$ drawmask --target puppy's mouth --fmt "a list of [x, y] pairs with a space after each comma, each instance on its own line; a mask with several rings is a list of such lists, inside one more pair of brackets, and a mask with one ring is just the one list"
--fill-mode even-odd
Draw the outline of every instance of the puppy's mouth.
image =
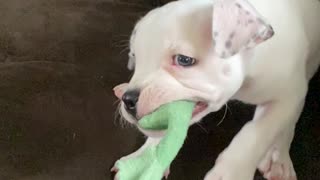
[[[203, 101], [200, 101], [196, 102], [196, 103], [192, 113], [192, 118], [198, 115], [202, 112], [206, 110], [208, 107], [208, 103], [207, 103]], [[142, 117], [137, 117], [138, 122], [141, 118], [144, 118]], [[156, 111], [157, 109], [153, 111], [153, 112]], [[152, 112], [149, 113], [150, 115]]]
[[[196, 102], [196, 103], [192, 113], [192, 119], [195, 118], [197, 118], [195, 117], [205, 111], [209, 107], [208, 103], [201, 101], [200, 101]], [[153, 137], [162, 137], [164, 135], [164, 131], [158, 130], [160, 131], [154, 130], [149, 130], [143, 129], [138, 126], [139, 130], [148, 136]], [[136, 120], [139, 121], [139, 119]]]
[[198, 102], [197, 102], [194, 109], [192, 113], [192, 117], [195, 117], [196, 116], [207, 109], [208, 108], [208, 104], [205, 102], [200, 101]]

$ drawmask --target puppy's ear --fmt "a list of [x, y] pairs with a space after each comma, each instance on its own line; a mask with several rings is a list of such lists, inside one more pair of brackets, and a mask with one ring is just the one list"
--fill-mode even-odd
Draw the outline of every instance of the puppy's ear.
[[215, 0], [213, 7], [213, 14], [212, 33], [214, 45], [215, 52], [219, 57], [223, 58], [227, 58], [234, 55], [242, 50], [251, 48], [271, 38], [274, 34], [273, 28], [268, 24], [266, 22], [263, 18], [247, 0]]

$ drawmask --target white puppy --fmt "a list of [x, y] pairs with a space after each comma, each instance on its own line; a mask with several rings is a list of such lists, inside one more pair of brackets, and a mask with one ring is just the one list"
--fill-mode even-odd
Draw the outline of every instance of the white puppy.
[[[216, 162], [214, 168], [206, 174], [205, 180], [252, 180], [256, 169], [260, 170], [267, 179], [294, 180], [296, 176], [289, 154], [290, 145], [293, 138], [295, 125], [303, 108], [309, 80], [316, 71], [320, 62], [320, 2], [316, 0], [183, 0], [170, 3], [149, 13], [137, 23], [131, 38], [129, 68], [135, 67], [134, 75], [129, 84], [124, 84], [115, 88], [116, 95], [123, 100], [121, 111], [125, 118], [134, 125], [142, 117], [151, 112], [163, 104], [180, 99], [188, 99], [197, 102], [191, 124], [199, 120], [209, 113], [219, 110], [227, 101], [234, 99], [257, 105], [253, 120], [247, 123], [223, 152]], [[153, 132], [143, 132], [150, 136], [145, 145], [158, 143], [161, 133]], [[138, 151], [126, 157], [135, 156], [143, 150], [144, 146]]]

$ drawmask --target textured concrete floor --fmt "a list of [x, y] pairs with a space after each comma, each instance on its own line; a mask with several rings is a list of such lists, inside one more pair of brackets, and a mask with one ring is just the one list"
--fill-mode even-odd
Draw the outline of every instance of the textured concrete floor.
[[[141, 134], [131, 127], [122, 128], [121, 123], [115, 120], [116, 101], [112, 93], [112, 87], [117, 84], [128, 80], [131, 74], [126, 69], [127, 53], [125, 49], [130, 32], [137, 19], [151, 8], [151, 1], [135, 1], [87, 0], [45, 0], [12, 0], [8, 1], [0, 0], [0, 180], [99, 180], [110, 179], [108, 169], [116, 159], [136, 149], [142, 141]], [[245, 122], [252, 117], [253, 108], [237, 103], [230, 103], [230, 108], [224, 121], [220, 126], [216, 126], [223, 116], [224, 110], [206, 117], [203, 122], [192, 127], [185, 145], [172, 167], [172, 173], [169, 179], [200, 180], [203, 176], [213, 165], [215, 159]], [[315, 180], [320, 178], [320, 154], [319, 150], [320, 138], [320, 74], [312, 80], [306, 107], [298, 126], [295, 140], [293, 144], [292, 155], [298, 175], [303, 180]], [[261, 179], [258, 175], [256, 179]]]

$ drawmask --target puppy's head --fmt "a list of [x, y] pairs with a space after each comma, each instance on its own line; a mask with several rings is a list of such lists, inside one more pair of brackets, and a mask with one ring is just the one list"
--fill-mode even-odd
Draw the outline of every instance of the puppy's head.
[[250, 55], [255, 46], [271, 37], [273, 33], [271, 26], [267, 24], [254, 8], [245, 0], [182, 0], [165, 5], [150, 12], [138, 22], [132, 34], [129, 54], [131, 62], [135, 61], [134, 74], [130, 82], [116, 87], [114, 92], [122, 101], [122, 113], [129, 122], [135, 123], [142, 117], [150, 113], [165, 103], [183, 99], [195, 101], [198, 105], [194, 108], [192, 123], [197, 121], [210, 112], [217, 111], [238, 91], [242, 84], [245, 76], [243, 65]]

